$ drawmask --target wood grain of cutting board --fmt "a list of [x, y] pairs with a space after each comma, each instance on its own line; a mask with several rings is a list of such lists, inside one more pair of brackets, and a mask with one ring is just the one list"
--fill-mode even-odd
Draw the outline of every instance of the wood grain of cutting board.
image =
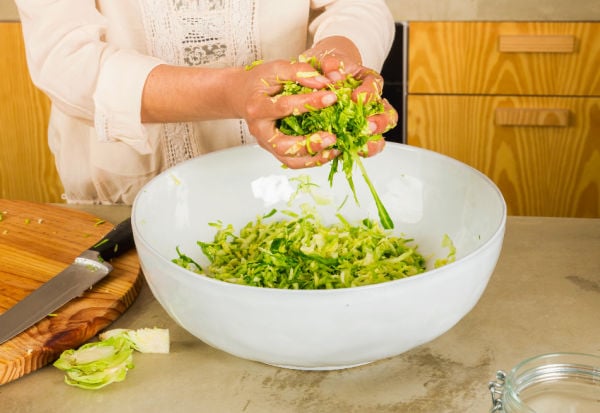
[[[61, 206], [0, 199], [0, 314], [73, 262], [79, 254], [93, 245], [113, 228], [113, 224], [102, 221], [88, 213]], [[138, 295], [142, 281], [137, 253], [133, 249], [110, 262], [115, 267], [109, 275], [79, 297], [72, 300], [38, 323], [12, 339], [0, 345], [0, 385], [11, 381], [51, 363], [66, 349], [78, 347], [95, 336], [100, 331], [108, 326], [128, 309]]]

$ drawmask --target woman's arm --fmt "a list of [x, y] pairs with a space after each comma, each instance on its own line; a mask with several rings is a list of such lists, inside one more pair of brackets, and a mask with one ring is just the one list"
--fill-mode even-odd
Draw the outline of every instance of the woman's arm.
[[335, 143], [335, 136], [324, 132], [310, 137], [284, 135], [275, 128], [276, 120], [295, 113], [305, 113], [308, 107], [321, 108], [334, 104], [336, 97], [335, 93], [325, 90], [303, 95], [275, 97], [282, 90], [281, 81], [292, 80], [316, 89], [321, 89], [329, 83], [329, 79], [322, 76], [305, 77], [306, 73], [315, 72], [308, 63], [294, 63], [282, 60], [259, 64], [250, 69], [240, 68], [213, 69], [197, 67], [193, 68], [168, 65], [159, 65], [149, 75], [144, 89], [142, 101], [142, 122], [172, 122], [215, 119], [240, 118], [246, 120], [251, 133], [256, 137], [258, 143], [290, 168], [302, 168], [324, 163], [334, 158], [338, 153], [328, 148]]

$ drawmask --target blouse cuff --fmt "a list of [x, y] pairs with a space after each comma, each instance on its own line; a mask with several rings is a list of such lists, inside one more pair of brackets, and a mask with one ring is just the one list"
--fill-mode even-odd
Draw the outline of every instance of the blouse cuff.
[[106, 142], [115, 141], [120, 141], [127, 144], [141, 154], [147, 154], [153, 151], [152, 144], [148, 138], [145, 127], [141, 121], [141, 105], [143, 89], [149, 73], [153, 68], [165, 62], [157, 58], [143, 55], [134, 52], [121, 50], [112, 55], [105, 61], [93, 96], [95, 107], [94, 122], [98, 140]]

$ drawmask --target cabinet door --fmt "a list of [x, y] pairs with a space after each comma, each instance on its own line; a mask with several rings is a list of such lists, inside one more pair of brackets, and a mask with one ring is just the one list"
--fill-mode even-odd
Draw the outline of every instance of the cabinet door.
[[437, 151], [467, 163], [490, 177], [499, 187], [507, 202], [509, 215], [600, 217], [600, 98], [424, 95], [408, 95], [407, 143]]
[[411, 22], [409, 26], [408, 93], [459, 94], [553, 95], [578, 96], [600, 96], [600, 22]]
[[62, 187], [55, 168], [54, 159], [47, 145], [47, 125], [50, 109], [49, 99], [32, 84], [27, 69], [20, 23], [0, 23], [0, 97], [1, 106], [0, 115], [0, 124], [2, 129], [0, 133], [0, 197], [7, 199], [19, 199], [40, 202], [61, 202]]

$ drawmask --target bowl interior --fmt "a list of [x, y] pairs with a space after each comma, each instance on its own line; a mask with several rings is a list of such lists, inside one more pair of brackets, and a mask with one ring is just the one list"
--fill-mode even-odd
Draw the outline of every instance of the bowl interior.
[[[216, 230], [209, 223], [219, 221], [233, 225], [237, 231], [248, 222], [272, 210], [295, 209], [303, 202], [315, 204], [309, 194], [299, 194], [292, 206], [287, 201], [296, 188], [298, 178], [307, 176], [319, 187], [312, 192], [329, 200], [329, 204], [317, 206], [318, 211], [326, 222], [334, 222], [339, 211], [347, 220], [356, 221], [368, 217], [378, 220], [377, 209], [370, 192], [358, 170], [353, 174], [359, 205], [355, 202], [342, 171], [335, 174], [332, 187], [328, 180], [330, 165], [300, 170], [284, 169], [272, 155], [256, 145], [247, 145], [208, 154], [180, 164], [162, 173], [146, 185], [139, 194], [133, 206], [134, 227], [137, 239], [166, 260], [176, 257], [176, 246], [203, 265], [207, 262], [196, 243], [200, 240], [211, 241]], [[428, 257], [431, 266], [435, 258], [444, 258], [449, 251], [441, 245], [444, 234], [449, 235], [457, 248], [457, 260], [470, 254], [485, 244], [503, 227], [506, 211], [503, 198], [496, 186], [484, 175], [463, 163], [431, 151], [396, 143], [388, 143], [386, 149], [377, 156], [363, 160], [366, 170], [395, 225], [394, 232], [414, 239], [421, 253]]]

